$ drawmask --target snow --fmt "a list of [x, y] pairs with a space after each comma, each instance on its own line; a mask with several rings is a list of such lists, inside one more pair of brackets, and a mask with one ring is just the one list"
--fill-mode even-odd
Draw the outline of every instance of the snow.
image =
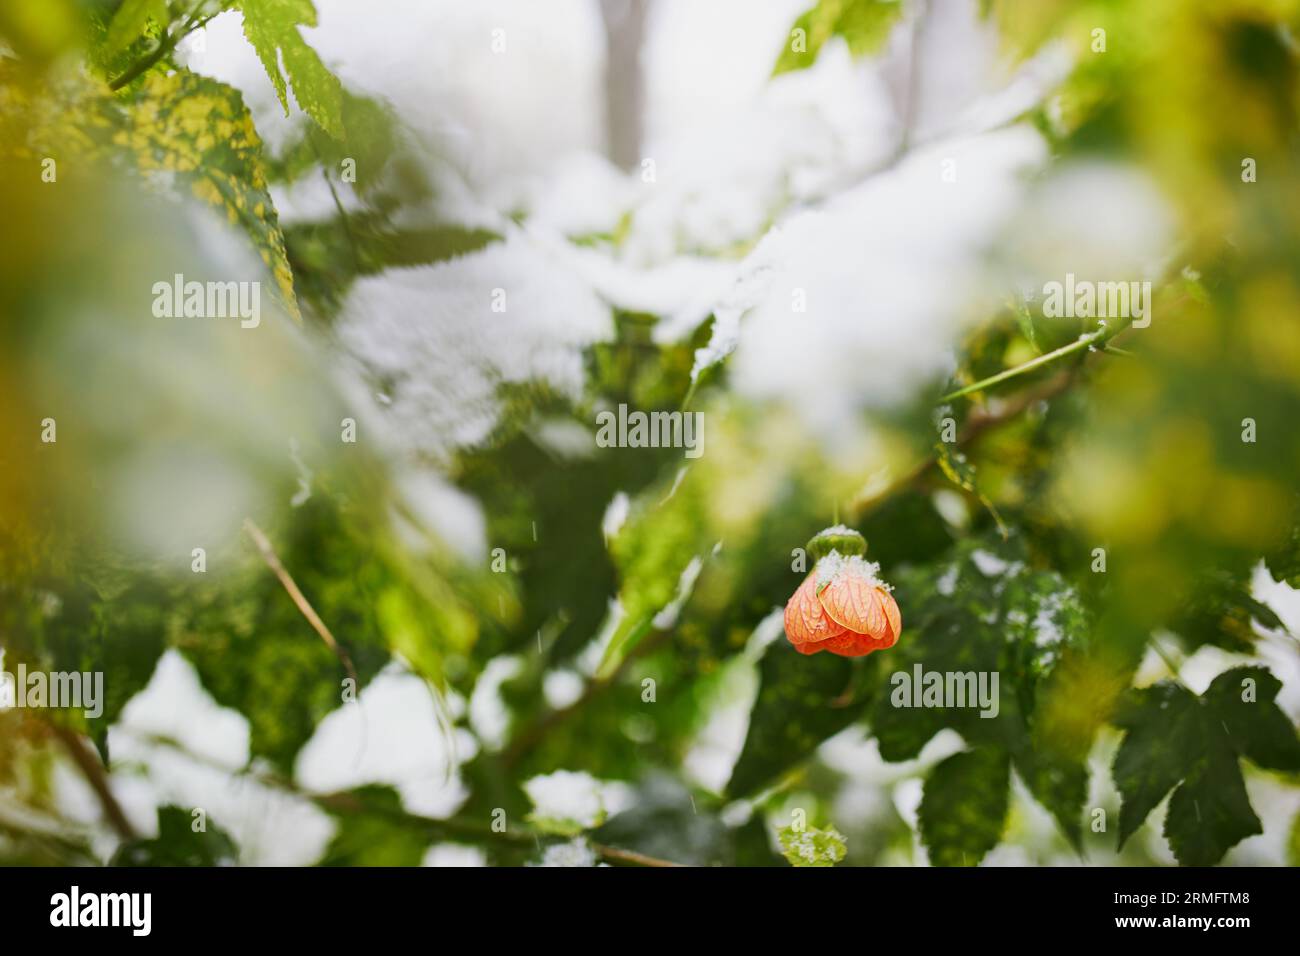
[[568, 706], [580, 699], [586, 683], [582, 676], [573, 670], [565, 669], [558, 669], [547, 672], [543, 680], [543, 694], [549, 707], [558, 710]]
[[371, 400], [365, 414], [380, 427], [386, 444], [413, 457], [446, 461], [454, 451], [484, 442], [496, 424], [501, 410], [496, 391], [503, 383], [541, 382], [576, 400], [584, 384], [583, 348], [613, 336], [612, 313], [586, 283], [523, 234], [515, 231], [503, 241], [452, 260], [427, 266], [391, 270], [359, 280], [350, 291], [338, 320], [337, 337], [374, 393], [381, 391], [387, 401]]
[[601, 783], [588, 773], [559, 770], [547, 775], [536, 776], [524, 782], [523, 788], [534, 806], [534, 816], [549, 820], [571, 822], [585, 829], [596, 826], [604, 819], [606, 811], [601, 795]]
[[652, 622], [654, 627], [660, 630], [668, 630], [674, 627], [682, 608], [689, 599], [704, 563], [702, 557], [697, 555], [692, 557], [681, 573], [676, 591], [672, 600], [655, 615]]
[[879, 579], [880, 565], [876, 562], [869, 562], [859, 555], [843, 556], [837, 550], [832, 550], [817, 562], [816, 569], [818, 588], [835, 583], [844, 575], [864, 580], [873, 587], [891, 591], [890, 587]]
[[458, 765], [474, 757], [478, 742], [464, 729], [451, 730], [447, 707], [424, 680], [391, 663], [350, 702], [343, 703], [318, 724], [311, 739], [304, 745], [295, 762], [295, 779], [303, 788], [313, 792], [337, 792], [371, 784], [390, 785], [398, 791], [406, 811], [429, 817], [451, 816], [468, 795], [456, 772]]
[[[823, 436], [854, 429], [860, 409], [894, 406], [911, 396], [918, 387], [951, 371], [955, 336], [967, 322], [986, 315], [999, 302], [999, 289], [989, 285], [981, 254], [1022, 198], [1022, 176], [1046, 160], [1046, 147], [1038, 133], [1026, 127], [1015, 127], [918, 151], [894, 167], [814, 210], [797, 214], [767, 236], [743, 265], [738, 285], [754, 293], [743, 322], [719, 322], [709, 351], [723, 354], [735, 345], [731, 379], [738, 393], [757, 399], [777, 399], [793, 405]], [[942, 181], [947, 161], [955, 163], [957, 182]]]
[[[545, 172], [575, 151], [597, 151], [603, 143], [601, 84], [604, 36], [596, 5], [582, 0], [549, 0], [543, 5], [526, 0], [391, 0], [361, 4], [348, 0], [316, 0], [319, 26], [301, 33], [348, 89], [389, 103], [414, 135], [417, 155], [429, 158], [426, 170], [442, 195], [458, 183], [464, 188], [455, 198], [489, 221], [521, 206]], [[268, 77], [242, 34], [242, 18], [236, 11], [217, 16], [207, 27], [206, 51], [191, 58], [191, 67], [239, 88], [272, 152], [280, 152], [305, 122], [296, 108], [286, 120]], [[327, 213], [322, 203], [283, 210], [290, 220]], [[504, 30], [505, 50], [493, 52], [494, 30]]]
[[430, 867], [483, 867], [487, 865], [487, 854], [480, 848], [461, 844], [441, 843], [428, 848], [421, 862], [421, 866]]
[[597, 865], [598, 858], [595, 852], [584, 839], [576, 839], [565, 843], [557, 844], [547, 847], [543, 855], [541, 862], [535, 865], [545, 867], [593, 867]]
[[504, 745], [511, 718], [499, 689], [503, 683], [519, 675], [524, 667], [523, 659], [516, 656], [500, 656], [488, 661], [475, 684], [469, 703], [469, 719], [472, 728], [487, 749], [496, 750]]
[[202, 687], [192, 665], [173, 649], [162, 655], [148, 685], [131, 699], [108, 735], [115, 768], [112, 778], [114, 790], [135, 829], [146, 836], [157, 835], [156, 809], [167, 803], [204, 810], [210, 823], [227, 831], [240, 848], [240, 862], [247, 865], [309, 865], [321, 856], [335, 828], [329, 817], [305, 798], [264, 783], [258, 777], [259, 766], [254, 762], [251, 775], [238, 772], [249, 766], [249, 728], [246, 719], [236, 711], [219, 706]]
[[613, 538], [617, 535], [629, 516], [631, 503], [630, 499], [626, 492], [620, 491], [614, 495], [606, 509], [602, 518], [602, 534], [607, 544]]
[[[1113, 163], [1094, 161], [1073, 163], [1056, 168], [1031, 189], [1024, 207], [1008, 225], [1001, 245], [1001, 267], [1031, 302], [1041, 296], [1044, 283], [1064, 280], [1067, 273], [1073, 273], [1079, 282], [1157, 280], [1165, 269], [1176, 231], [1171, 211], [1153, 182], [1136, 170]], [[1041, 317], [1041, 308], [1032, 310]]]

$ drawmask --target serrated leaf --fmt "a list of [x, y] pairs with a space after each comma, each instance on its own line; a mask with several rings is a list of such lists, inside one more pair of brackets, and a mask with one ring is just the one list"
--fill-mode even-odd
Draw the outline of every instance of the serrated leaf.
[[1195, 697], [1182, 686], [1169, 682], [1162, 683], [1132, 693], [1125, 707], [1115, 719], [1116, 724], [1127, 732], [1113, 762], [1112, 775], [1122, 799], [1120, 818], [1119, 843], [1120, 848], [1139, 827], [1151, 811], [1186, 774], [1189, 764], [1198, 757], [1201, 722]]
[[1115, 721], [1127, 733], [1114, 762], [1114, 779], [1122, 797], [1120, 845], [1139, 827], [1154, 806], [1176, 785], [1163, 830], [1179, 862], [1185, 865], [1215, 864], [1235, 843], [1262, 830], [1251, 807], [1238, 761], [1243, 756], [1269, 769], [1290, 770], [1300, 768], [1300, 745], [1294, 727], [1273, 702], [1281, 683], [1262, 667], [1239, 667], [1220, 674], [1199, 699], [1181, 686], [1167, 682], [1131, 694], [1129, 703]]
[[1232, 846], [1244, 839], [1263, 832], [1262, 825], [1252, 808], [1238, 764], [1230, 749], [1216, 746], [1209, 749], [1207, 758], [1201, 761], [1174, 793], [1170, 801], [1164, 825], [1164, 833], [1179, 863], [1190, 866], [1205, 866], [1217, 863]]
[[974, 866], [999, 842], [1004, 827], [1009, 801], [1009, 783], [1010, 759], [1004, 751], [990, 747], [978, 747], [949, 757], [937, 765], [926, 780], [918, 815], [919, 828], [933, 866]]
[[288, 91], [290, 84], [298, 104], [323, 130], [336, 139], [343, 139], [342, 103], [343, 97], [341, 84], [302, 37], [298, 28], [315, 26], [318, 20], [312, 0], [239, 0], [244, 14], [244, 34], [254, 48], [275, 88], [286, 117], [289, 113]]
[[1300, 524], [1291, 529], [1286, 541], [1280, 546], [1265, 556], [1266, 566], [1271, 576], [1275, 581], [1287, 583], [1293, 587], [1300, 587]]
[[1300, 771], [1300, 740], [1286, 715], [1274, 702], [1281, 688], [1281, 681], [1263, 667], [1244, 666], [1231, 669], [1217, 676], [1202, 696], [1228, 735], [1230, 744], [1237, 753], [1266, 769], [1288, 772]]
[[797, 830], [791, 825], [780, 829], [778, 836], [786, 860], [794, 867], [831, 867], [845, 858], [847, 848], [843, 835], [833, 828], [823, 830], [813, 827], [803, 827]]
[[876, 668], [873, 654], [859, 662], [825, 653], [804, 657], [782, 638], [767, 648], [760, 666], [760, 689], [752, 711], [745, 743], [728, 785], [729, 795], [744, 796], [767, 784], [795, 764], [810, 757], [821, 742], [851, 724], [861, 713], [863, 701], [854, 694], [860, 684], [854, 673]]
[[903, 9], [903, 0], [821, 0], [797, 19], [788, 34], [785, 46], [774, 69], [774, 75], [812, 66], [825, 43], [833, 36], [843, 36], [855, 58], [874, 52], [883, 45]]
[[1079, 853], [1082, 846], [1082, 829], [1081, 812], [1088, 793], [1088, 768], [1083, 760], [1072, 759], [1039, 747], [1032, 747], [1016, 753], [1014, 760], [1017, 772], [1035, 799], [1052, 814], [1072, 847]]

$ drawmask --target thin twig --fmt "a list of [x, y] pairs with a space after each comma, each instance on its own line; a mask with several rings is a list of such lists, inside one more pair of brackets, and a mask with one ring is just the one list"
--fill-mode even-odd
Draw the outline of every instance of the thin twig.
[[[993, 411], [978, 410], [970, 415], [963, 430], [957, 437], [955, 444], [959, 448], [970, 445], [984, 433], [1018, 418], [1027, 408], [1064, 392], [1074, 380], [1074, 371], [1063, 370], [1038, 387], [1027, 390], [1010, 399]], [[847, 514], [854, 523], [900, 491], [918, 482], [938, 464], [938, 456], [932, 455], [920, 460], [909, 470], [882, 490], [868, 497], [860, 496], [850, 503]]]
[[129, 841], [137, 838], [137, 834], [112, 791], [107, 772], [97, 756], [89, 751], [81, 736], [68, 728], [51, 724], [50, 729], [69, 754], [93, 790], [107, 820], [122, 840]]
[[359, 685], [356, 672], [350, 657], [346, 651], [336, 640], [280, 561], [270, 541], [265, 534], [250, 518], [245, 518], [244, 527], [254, 542], [266, 563], [276, 576], [299, 610], [326, 644], [338, 658], [355, 685]]
[[597, 843], [590, 843], [592, 849], [602, 858], [610, 862], [656, 868], [675, 868], [687, 865], [654, 857], [633, 851], [609, 846]]

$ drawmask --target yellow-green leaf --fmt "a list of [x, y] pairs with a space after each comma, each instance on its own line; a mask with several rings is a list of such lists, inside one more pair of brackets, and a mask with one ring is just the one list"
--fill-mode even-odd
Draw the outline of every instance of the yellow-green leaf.
[[315, 120], [328, 134], [337, 139], [343, 139], [342, 88], [338, 80], [325, 66], [317, 54], [306, 42], [299, 31], [299, 26], [316, 26], [316, 12], [311, 0], [240, 0], [244, 16], [244, 34], [254, 48], [274, 86], [286, 115], [289, 115], [288, 90], [290, 84], [300, 108]]

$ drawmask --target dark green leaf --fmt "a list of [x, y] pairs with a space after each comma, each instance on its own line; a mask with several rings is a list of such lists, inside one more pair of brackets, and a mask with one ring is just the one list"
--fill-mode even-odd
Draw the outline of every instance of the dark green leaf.
[[[196, 812], [178, 806], [166, 805], [158, 810], [159, 834], [156, 838], [131, 841], [120, 846], [110, 864], [116, 866], [180, 866], [209, 867], [222, 865], [231, 866], [238, 863], [238, 851], [233, 841], [225, 832], [203, 817], [196, 816]], [[195, 830], [200, 824], [204, 829]]]
[[919, 812], [919, 828], [932, 864], [938, 866], [974, 866], [999, 842], [1005, 822], [1009, 800], [1009, 759], [1005, 752], [991, 747], [982, 747], [952, 755], [937, 765], [926, 780]]

